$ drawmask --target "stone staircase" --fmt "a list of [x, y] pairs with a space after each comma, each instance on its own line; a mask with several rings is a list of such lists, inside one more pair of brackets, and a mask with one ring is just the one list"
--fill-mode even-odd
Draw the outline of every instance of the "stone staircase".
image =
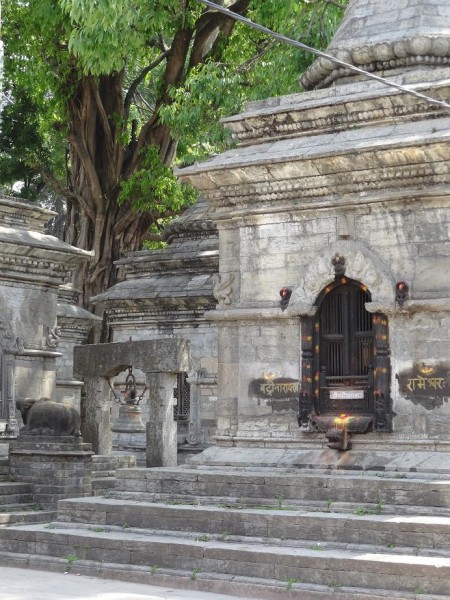
[[102, 496], [106, 494], [115, 487], [116, 480], [115, 477], [117, 469], [131, 468], [136, 466], [136, 459], [134, 455], [94, 455], [92, 458], [92, 492], [94, 496]]
[[56, 511], [42, 511], [33, 501], [33, 490], [30, 484], [15, 482], [11, 477], [9, 471], [9, 459], [3, 456], [0, 460], [0, 527], [22, 523], [44, 523], [56, 518]]
[[2, 564], [59, 570], [70, 570], [91, 575], [239, 595], [262, 600], [278, 600], [283, 597], [301, 600], [368, 600], [395, 599], [450, 600], [450, 478], [446, 474], [385, 471], [331, 471], [323, 469], [278, 469], [246, 467], [208, 467], [192, 465], [176, 469], [126, 469], [118, 471], [116, 489], [108, 498], [93, 497], [59, 501], [58, 519], [49, 524], [29, 524], [4, 528], [0, 532], [0, 557]]
[[9, 461], [8, 457], [2, 456], [0, 456], [0, 482], [9, 481]]
[[[30, 483], [18, 482], [9, 473], [9, 461], [7, 457], [0, 457], [0, 527], [16, 524], [35, 523], [48, 523], [57, 518], [57, 510], [43, 510], [33, 501], [33, 487]], [[93, 455], [92, 481], [93, 495], [102, 496], [115, 487], [115, 469], [135, 467], [135, 456], [111, 456]]]

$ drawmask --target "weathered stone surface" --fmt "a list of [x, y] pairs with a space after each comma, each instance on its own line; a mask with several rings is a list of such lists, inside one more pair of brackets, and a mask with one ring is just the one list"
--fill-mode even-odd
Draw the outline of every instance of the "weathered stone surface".
[[97, 344], [74, 347], [74, 372], [81, 377], [112, 377], [131, 365], [147, 373], [188, 371], [190, 367], [189, 359], [189, 342], [183, 340], [164, 339], [160, 340], [153, 340], [130, 342], [119, 342], [108, 344]]
[[22, 430], [27, 432], [27, 434], [43, 435], [68, 436], [80, 437], [80, 416], [78, 412], [75, 408], [65, 406], [61, 404], [44, 399], [38, 400], [25, 399], [27, 400], [17, 401], [16, 405], [21, 413], [24, 426]]
[[76, 248], [44, 233], [44, 224], [53, 213], [33, 204], [10, 198], [0, 198], [0, 303], [2, 307], [2, 317], [0, 321], [0, 333], [2, 352], [2, 368], [0, 410], [0, 422], [6, 423], [6, 430], [1, 432], [0, 436], [7, 439], [16, 437], [19, 429], [15, 407], [16, 399], [52, 397], [55, 389], [56, 369], [55, 361], [60, 355], [58, 348], [59, 338], [57, 324], [57, 289], [65, 280], [75, 266], [89, 259], [92, 253]]
[[[325, 359], [319, 348], [320, 333], [314, 333], [320, 312], [321, 296], [337, 278], [332, 261], [336, 253], [346, 258], [345, 274], [371, 294], [364, 307], [369, 313], [381, 315], [387, 330], [380, 334], [374, 372], [379, 416], [375, 429], [391, 432], [383, 440], [394, 448], [422, 440], [432, 448], [436, 440], [445, 440], [450, 423], [448, 395], [444, 390], [437, 403], [433, 389], [424, 401], [417, 401], [399, 387], [397, 378], [417, 364], [438, 369], [450, 362], [448, 338], [449, 284], [444, 275], [450, 268], [448, 252], [448, 150], [444, 149], [448, 132], [448, 111], [402, 91], [389, 89], [379, 82], [361, 82], [320, 59], [309, 69], [303, 82], [309, 87], [329, 85], [328, 89], [248, 104], [243, 113], [228, 119], [228, 125], [242, 146], [178, 172], [180, 178], [200, 188], [214, 210], [210, 215], [219, 225], [220, 281], [233, 281], [226, 299], [211, 316], [219, 327], [218, 428], [216, 440], [222, 445], [284, 448], [323, 442], [300, 418], [304, 432], [297, 429], [295, 408], [267, 402], [252, 392], [251, 381], [292, 378], [302, 382], [303, 411], [320, 412], [318, 399], [325, 386], [317, 383]], [[346, 54], [345, 60], [392, 77], [394, 81], [443, 100], [448, 98], [450, 31], [440, 15], [448, 12], [447, 3], [439, 0], [426, 4], [399, 0], [387, 9], [382, 1], [355, 0], [349, 4], [344, 21], [329, 48]], [[402, 303], [396, 300], [396, 283], [407, 282], [410, 296]], [[287, 307], [280, 308], [279, 291], [287, 286], [293, 291]], [[354, 437], [355, 444], [375, 442], [369, 437]], [[341, 403], [331, 417], [349, 411]]]
[[92, 492], [92, 457], [93, 453], [90, 445], [82, 442], [80, 438], [74, 438], [70, 436], [37, 436], [25, 433], [11, 443], [9, 453], [11, 475], [22, 481], [33, 484], [33, 501], [43, 508], [55, 509], [58, 499], [79, 496], [90, 496]]
[[[431, 0], [425, 4], [420, 2], [410, 1], [393, 3], [388, 6], [381, 0], [372, 0], [371, 2], [359, 1], [351, 3], [345, 13], [343, 21], [327, 49], [328, 53], [350, 64], [377, 71], [382, 71], [384, 76], [388, 69], [415, 68], [426, 60], [427, 65], [439, 65], [448, 63], [450, 55], [448, 18], [450, 11], [448, 4], [445, 0]], [[332, 63], [329, 59], [319, 58], [306, 72], [301, 80], [304, 88], [321, 87], [340, 77], [348, 77], [349, 71]]]

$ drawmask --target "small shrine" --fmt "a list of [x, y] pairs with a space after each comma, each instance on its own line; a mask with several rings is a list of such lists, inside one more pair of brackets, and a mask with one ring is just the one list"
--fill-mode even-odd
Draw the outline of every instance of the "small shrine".
[[[336, 441], [336, 422], [345, 422], [345, 440], [350, 435], [353, 448], [417, 448], [446, 442], [450, 428], [449, 276], [450, 266], [449, 220], [450, 112], [419, 97], [357, 75], [324, 59], [316, 60], [300, 80], [308, 92], [248, 104], [244, 112], [225, 121], [239, 143], [238, 148], [177, 172], [181, 180], [197, 187], [208, 203], [219, 234], [219, 281], [228, 299], [208, 315], [218, 326], [218, 428], [215, 443], [219, 446], [295, 448]], [[405, 8], [402, 2], [352, 0], [328, 51], [341, 59], [438, 100], [450, 98], [450, 31], [447, 4], [434, 0]]]
[[[188, 372], [178, 372], [174, 389], [174, 418], [177, 424], [179, 449], [201, 448], [208, 444], [216, 430], [217, 385], [217, 326], [210, 316], [216, 305], [227, 302], [227, 291], [218, 284], [218, 262], [219, 248], [217, 230], [210, 216], [211, 210], [203, 198], [168, 225], [165, 230], [166, 247], [158, 250], [145, 250], [128, 254], [116, 264], [125, 271], [126, 279], [91, 300], [106, 313], [110, 342], [121, 342], [151, 340], [158, 341], [169, 337], [190, 341], [192, 369]], [[131, 451], [139, 457], [145, 453], [146, 444], [145, 433], [117, 431], [113, 435], [113, 448], [118, 451]], [[144, 399], [141, 403], [143, 423], [150, 419], [149, 400]], [[138, 390], [145, 386], [145, 374], [138, 370], [134, 371]], [[118, 404], [113, 402], [111, 406], [115, 417]]]
[[[64, 328], [58, 321], [58, 301], [59, 287], [70, 279], [72, 270], [81, 262], [89, 260], [91, 253], [76, 248], [44, 233], [44, 228], [53, 212], [14, 198], [0, 197], [0, 295], [2, 310], [0, 325], [1, 366], [0, 373], [0, 444], [7, 448], [9, 440], [18, 436], [19, 425], [15, 402], [31, 398], [54, 399], [57, 385], [57, 362], [63, 355], [59, 348]], [[81, 383], [63, 375], [66, 386], [66, 401], [73, 406], [79, 401]], [[92, 316], [84, 310], [85, 324], [89, 330], [92, 323]], [[67, 365], [66, 373], [71, 375], [71, 365]], [[74, 307], [72, 313], [79, 316], [79, 310]]]

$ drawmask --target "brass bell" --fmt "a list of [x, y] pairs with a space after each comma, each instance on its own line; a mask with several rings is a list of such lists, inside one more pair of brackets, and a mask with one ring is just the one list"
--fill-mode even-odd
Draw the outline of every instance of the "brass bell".
[[146, 427], [142, 421], [142, 412], [139, 403], [143, 396], [143, 394], [137, 399], [136, 381], [132, 371], [131, 365], [128, 369], [128, 374], [125, 382], [124, 401], [119, 398], [112, 390], [116, 399], [120, 404], [118, 420], [111, 426], [111, 430], [115, 432], [126, 433], [145, 433]]

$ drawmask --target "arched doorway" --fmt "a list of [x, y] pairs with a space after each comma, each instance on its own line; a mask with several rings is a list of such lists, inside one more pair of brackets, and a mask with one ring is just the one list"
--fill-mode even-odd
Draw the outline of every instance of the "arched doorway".
[[387, 317], [381, 314], [370, 314], [364, 305], [371, 301], [371, 293], [364, 284], [343, 276], [336, 276], [335, 280], [322, 290], [315, 302], [316, 314], [302, 321], [302, 387], [300, 400], [299, 425], [312, 424], [315, 429], [327, 430], [335, 417], [343, 413], [355, 417], [352, 424], [356, 431], [391, 431], [390, 390], [390, 367]]

